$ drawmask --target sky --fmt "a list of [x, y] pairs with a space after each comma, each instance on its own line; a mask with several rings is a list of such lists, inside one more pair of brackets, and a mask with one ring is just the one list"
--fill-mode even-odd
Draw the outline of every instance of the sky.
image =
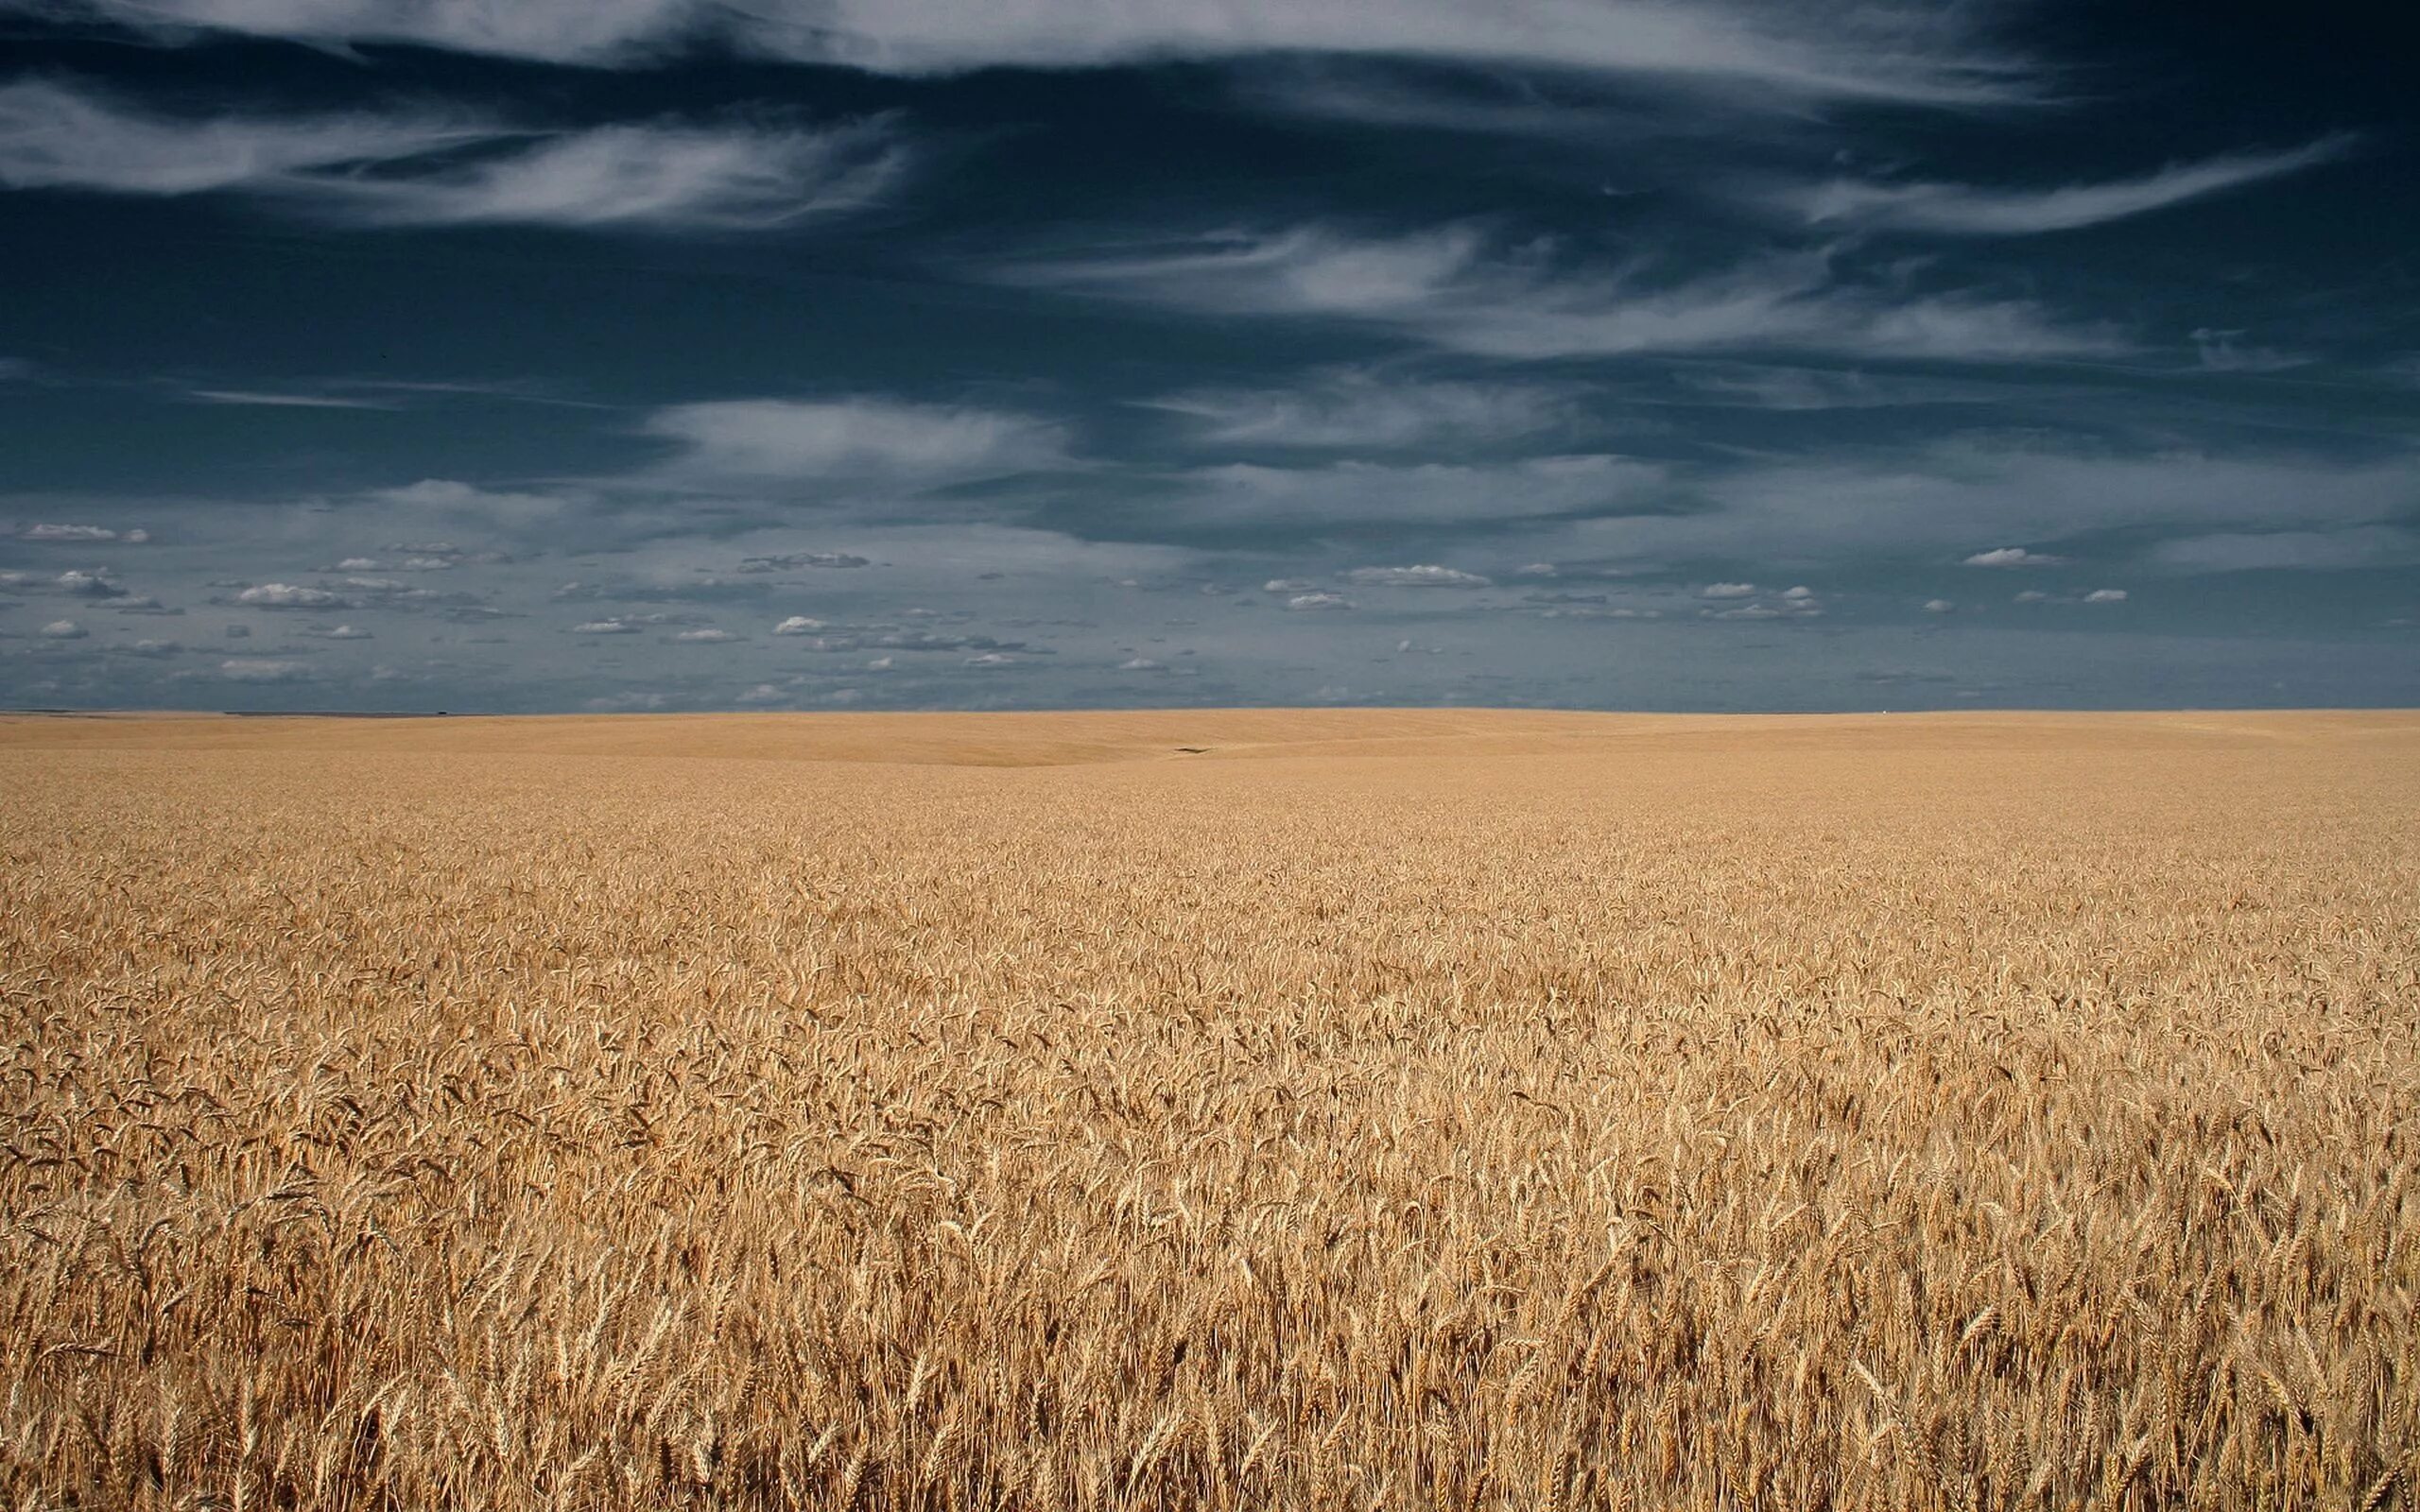
[[1362, 704], [1705, 710], [2420, 704], [2420, 101], [2386, 7], [2080, 0], [0, 0], [0, 707], [499, 711]]

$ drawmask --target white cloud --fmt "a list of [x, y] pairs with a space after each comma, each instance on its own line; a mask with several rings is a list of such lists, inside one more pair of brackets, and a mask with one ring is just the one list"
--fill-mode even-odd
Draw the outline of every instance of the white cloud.
[[1497, 358], [1536, 359], [1587, 355], [1795, 349], [1894, 358], [2026, 360], [2117, 353], [2129, 345], [2109, 328], [2062, 325], [2031, 302], [1960, 294], [1917, 295], [1840, 283], [1830, 258], [1820, 251], [1768, 256], [1722, 272], [1657, 284], [1634, 272], [1570, 271], [1554, 266], [1550, 247], [1496, 247], [1480, 228], [1464, 224], [1391, 237], [1356, 236], [1315, 225], [1274, 233], [1238, 232], [1104, 255], [996, 265], [988, 272], [1002, 283], [1066, 290], [1214, 315], [1315, 318], [1377, 325], [1447, 350]]
[[331, 214], [372, 225], [528, 224], [597, 229], [619, 227], [727, 231], [763, 230], [861, 209], [877, 201], [896, 183], [906, 166], [907, 153], [883, 125], [860, 123], [822, 130], [717, 129], [661, 125], [608, 126], [541, 141], [534, 146], [409, 176], [320, 178], [291, 188]]
[[683, 483], [717, 484], [831, 479], [925, 484], [994, 476], [1066, 464], [1063, 428], [1028, 416], [981, 408], [919, 404], [864, 397], [830, 401], [743, 400], [685, 404], [656, 411], [643, 426], [648, 434], [682, 442], [683, 452], [660, 469], [659, 475]]
[[1317, 591], [1319, 585], [1314, 580], [1298, 578], [1271, 578], [1263, 583], [1263, 592], [1274, 594], [1287, 594]]
[[278, 683], [309, 680], [314, 675], [307, 663], [296, 661], [258, 658], [230, 658], [219, 663], [218, 676], [229, 680], [251, 683]]
[[45, 638], [57, 640], [69, 640], [85, 638], [89, 632], [76, 621], [60, 619], [42, 625], [39, 634]]
[[1787, 589], [1781, 596], [1787, 601], [1797, 602], [1806, 602], [1812, 601], [1816, 595], [1810, 588], [1801, 585]]
[[2082, 600], [2086, 604], [2107, 604], [2121, 603], [2127, 601], [2129, 594], [2125, 589], [2098, 589], [2087, 593]]
[[1133, 672], [1166, 671], [1165, 663], [1147, 657], [1137, 656], [1117, 663], [1116, 670]]
[[1294, 387], [1253, 389], [1201, 389], [1148, 402], [1150, 406], [1185, 417], [1194, 423], [1198, 440], [1223, 445], [1318, 448], [1393, 448], [1503, 440], [1534, 434], [1566, 422], [1573, 407], [1566, 389], [1537, 384], [1477, 383], [1391, 379], [1367, 369], [1348, 368], [1316, 373]]
[[[886, 122], [860, 122], [816, 129], [648, 123], [550, 133], [467, 116], [403, 115], [164, 117], [60, 83], [36, 80], [0, 86], [0, 185], [161, 196], [233, 191], [270, 198], [304, 212], [366, 225], [414, 226], [503, 223], [590, 228], [762, 229], [863, 207], [887, 193], [905, 169], [907, 151]], [[193, 396], [217, 403], [385, 408], [358, 397], [203, 389]]]
[[1700, 591], [1700, 596], [1709, 599], [1737, 599], [1751, 597], [1756, 593], [1755, 585], [1749, 582], [1714, 582], [1706, 585]]
[[2002, 569], [2053, 566], [2065, 564], [2066, 558], [2053, 555], [2036, 553], [2021, 547], [2001, 547], [1978, 552], [1963, 558], [1962, 565]]
[[1285, 53], [1406, 58], [1442, 62], [1659, 77], [1797, 100], [1841, 98], [1967, 105], [2026, 98], [2031, 80], [2021, 63], [1986, 46], [1967, 8], [1901, 4], [1766, 6], [1744, 0], [1634, 0], [1616, 6], [1560, 0], [1506, 0], [1480, 9], [1456, 0], [1396, 0], [1382, 6], [1313, 5], [1297, 0], [1017, 0], [977, 6], [959, 0], [767, 0], [742, 8], [676, 0], [456, 0], [447, 4], [395, 5], [389, 0], [50, 0], [56, 9], [105, 18], [164, 37], [203, 26], [320, 43], [397, 43], [594, 65], [641, 61], [693, 42], [717, 37], [749, 51], [895, 75], [946, 74], [1000, 66], [1053, 69]]
[[1339, 575], [1346, 581], [1360, 586], [1423, 588], [1482, 588], [1492, 586], [1491, 580], [1485, 576], [1439, 565], [1420, 564], [1405, 566], [1376, 566], [1349, 569]]
[[807, 635], [819, 633], [828, 627], [825, 621], [804, 616], [790, 616], [778, 623], [774, 627], [773, 633], [780, 635]]
[[2344, 156], [2353, 146], [2353, 138], [2338, 134], [2287, 151], [2228, 155], [2190, 164], [2173, 164], [2141, 178], [2094, 185], [2072, 185], [2045, 190], [1994, 190], [1937, 182], [1888, 184], [1843, 180], [1780, 192], [1772, 198], [1814, 225], [1834, 222], [1956, 235], [2022, 235], [2071, 230], [2128, 217], [2301, 170]]
[[251, 607], [282, 610], [303, 610], [347, 607], [348, 601], [341, 594], [326, 590], [280, 582], [268, 582], [243, 589], [236, 596], [236, 602]]
[[982, 668], [994, 668], [1020, 664], [1022, 659], [1013, 653], [995, 651], [987, 651], [965, 658], [963, 664], [970, 667]]
[[2020, 592], [2014, 596], [2013, 602], [2023, 605], [2038, 604], [2048, 602], [2051, 596], [2047, 593], [2039, 590], [2028, 590]]
[[129, 591], [118, 584], [107, 569], [71, 570], [62, 573], [52, 582], [56, 591], [67, 596], [98, 599], [121, 598], [127, 596]]
[[731, 632], [716, 627], [702, 627], [678, 632], [673, 637], [674, 642], [684, 644], [723, 644], [735, 642], [740, 638]]
[[365, 640], [373, 638], [372, 633], [367, 629], [349, 624], [340, 624], [327, 630], [315, 632], [320, 638], [331, 640]]
[[123, 531], [102, 526], [76, 524], [37, 523], [24, 526], [15, 537], [24, 541], [53, 543], [95, 543], [117, 542], [134, 544], [148, 542], [148, 531], [138, 529]]
[[1356, 607], [1349, 598], [1333, 593], [1313, 592], [1294, 595], [1287, 599], [1284, 609], [1296, 611], [1320, 611], [1349, 610]]
[[164, 659], [182, 654], [185, 648], [179, 643], [174, 641], [152, 639], [139, 639], [124, 648], [126, 654], [147, 659]]
[[1935, 614], [1947, 614], [1955, 611], [1956, 607], [1953, 602], [1945, 599], [1935, 598], [1927, 601], [1922, 607], [1926, 612]]
[[642, 626], [621, 618], [608, 618], [579, 623], [572, 627], [570, 633], [595, 635], [618, 635], [641, 633]]

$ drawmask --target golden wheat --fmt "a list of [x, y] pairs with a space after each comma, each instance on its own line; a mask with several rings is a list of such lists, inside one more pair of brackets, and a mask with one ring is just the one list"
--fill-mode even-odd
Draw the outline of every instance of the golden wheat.
[[2420, 718], [2394, 714], [1716, 721], [1537, 714], [1175, 714], [402, 723], [25, 721], [0, 725], [0, 1478], [17, 1507], [1647, 1508], [2413, 1507], [2420, 1458]]

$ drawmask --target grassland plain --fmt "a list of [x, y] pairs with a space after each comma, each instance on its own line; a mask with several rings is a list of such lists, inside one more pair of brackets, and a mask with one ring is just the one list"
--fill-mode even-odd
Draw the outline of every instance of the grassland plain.
[[0, 1494], [10, 1507], [1528, 1508], [2407, 1507], [2420, 1499], [2420, 716], [2329, 714], [1707, 719], [1367, 712], [496, 721], [18, 720], [0, 725]]

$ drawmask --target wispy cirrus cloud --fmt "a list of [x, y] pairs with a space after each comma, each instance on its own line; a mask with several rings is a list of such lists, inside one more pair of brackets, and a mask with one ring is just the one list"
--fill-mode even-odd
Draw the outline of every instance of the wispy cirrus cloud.
[[1384, 7], [1311, 5], [1290, 0], [1023, 0], [977, 7], [959, 0], [768, 0], [742, 8], [683, 0], [468, 0], [402, 6], [384, 0], [0, 0], [0, 11], [116, 25], [167, 40], [215, 29], [322, 44], [397, 43], [588, 65], [636, 64], [707, 41], [776, 57], [893, 75], [947, 75], [991, 67], [1086, 68], [1172, 60], [1211, 60], [1285, 54], [1409, 59], [1493, 67], [1518, 66], [1749, 87], [1806, 99], [1859, 99], [1965, 106], [2028, 97], [2033, 70], [1987, 36], [1984, 8], [1924, 6], [1898, 0], [1787, 5], [1752, 0], [1508, 0], [1480, 9], [1456, 0], [1397, 0]]
[[2134, 179], [2038, 189], [1996, 189], [1945, 182], [1880, 182], [1846, 180], [1767, 191], [1764, 201], [1814, 226], [1838, 225], [1961, 236], [2020, 236], [2075, 230], [2135, 216], [2295, 173], [2345, 157], [2357, 146], [2357, 137], [2337, 133], [2284, 151], [2238, 153], [2169, 166]]
[[386, 228], [514, 223], [589, 229], [765, 230], [864, 208], [881, 198], [905, 173], [908, 154], [892, 123], [880, 119], [817, 128], [652, 122], [562, 131], [537, 130], [484, 117], [425, 111], [309, 116], [231, 113], [187, 119], [154, 113], [107, 94], [55, 81], [28, 80], [0, 87], [0, 187], [169, 197], [214, 193], [240, 194], [315, 217]]
[[1720, 272], [1656, 283], [1635, 268], [1602, 271], [1564, 267], [1547, 245], [1499, 246], [1484, 228], [1466, 223], [1396, 235], [1359, 236], [1319, 224], [1272, 232], [1234, 232], [1123, 250], [999, 264], [988, 271], [997, 281], [1216, 315], [1315, 318], [1386, 327], [1448, 351], [1512, 359], [1765, 350], [1816, 351], [1879, 357], [1951, 360], [2034, 360], [2111, 354], [2127, 349], [2126, 339], [2106, 325], [2063, 322], [2032, 301], [1962, 293], [1916, 293], [1843, 281], [1822, 250], [1768, 254]]

